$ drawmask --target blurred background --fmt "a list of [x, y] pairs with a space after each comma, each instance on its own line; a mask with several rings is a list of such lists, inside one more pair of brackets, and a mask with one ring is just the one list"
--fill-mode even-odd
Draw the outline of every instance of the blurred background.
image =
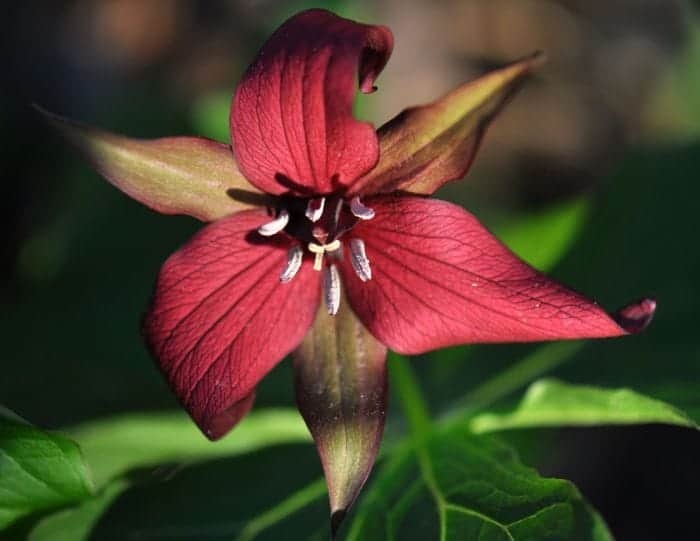
[[[0, 245], [1, 352], [0, 402], [39, 426], [54, 428], [127, 411], [178, 407], [148, 356], [138, 332], [159, 265], [201, 225], [187, 217], [162, 217], [136, 204], [103, 181], [44, 125], [30, 105], [139, 138], [192, 133], [228, 141], [228, 110], [233, 87], [267, 36], [289, 15], [309, 6], [325, 7], [356, 20], [390, 25], [396, 38], [395, 53], [378, 82], [379, 92], [359, 101], [359, 114], [379, 125], [410, 105], [431, 101], [459, 83], [536, 50], [545, 50], [549, 59], [491, 128], [468, 181], [448, 185], [440, 196], [462, 203], [489, 227], [517, 239], [517, 225], [557, 209], [572, 209], [565, 219], [530, 228], [526, 257], [551, 242], [561, 243], [561, 253], [542, 262], [557, 277], [613, 309], [640, 296], [653, 295], [659, 299], [658, 318], [643, 337], [589, 345], [557, 374], [568, 381], [635, 388], [684, 407], [697, 419], [700, 414], [700, 340], [697, 328], [700, 293], [700, 259], [697, 248], [700, 165], [700, 26], [697, 3], [668, 0], [412, 0], [297, 2], [254, 0], [78, 0], [8, 2], [0, 44], [0, 137], [2, 241]], [[546, 474], [572, 479], [602, 513], [619, 539], [671, 539], [694, 519], [700, 443], [692, 431], [662, 427], [569, 430], [509, 435], [527, 462]], [[446, 351], [414, 362], [436, 414], [448, 409], [472, 386], [526, 354], [529, 346], [493, 346]], [[293, 405], [291, 369], [284, 361], [261, 386], [257, 405]], [[114, 520], [137, 522], [159, 514], [145, 495], [128, 494]], [[303, 447], [288, 454], [313, 478], [321, 472], [313, 448]], [[268, 471], [271, 459], [261, 456], [253, 471]], [[184, 489], [175, 493], [181, 507], [190, 504]], [[388, 433], [401, 430], [401, 420], [390, 419]], [[228, 483], [240, 484], [233, 465]]]

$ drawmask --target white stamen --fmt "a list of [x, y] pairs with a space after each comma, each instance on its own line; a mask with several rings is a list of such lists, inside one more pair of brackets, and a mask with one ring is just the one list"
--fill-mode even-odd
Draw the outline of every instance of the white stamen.
[[351, 261], [352, 266], [359, 278], [364, 282], [370, 280], [372, 277], [370, 262], [366, 255], [364, 242], [360, 239], [356, 238], [350, 241]]
[[289, 221], [289, 215], [287, 211], [283, 209], [275, 219], [265, 224], [261, 225], [258, 229], [258, 233], [263, 236], [272, 236], [280, 232], [285, 228]]
[[359, 196], [356, 196], [351, 199], [350, 204], [350, 208], [353, 215], [358, 218], [364, 220], [368, 220], [374, 218], [375, 214], [374, 210], [363, 205], [361, 201]]
[[322, 265], [323, 257], [326, 252], [332, 252], [338, 250], [341, 246], [341, 242], [337, 239], [332, 242], [328, 244], [321, 245], [314, 243], [309, 243], [308, 246], [309, 251], [315, 254], [314, 264], [313, 269], [319, 271], [322, 269]]
[[288, 260], [285, 268], [280, 275], [280, 282], [285, 283], [290, 281], [298, 272], [301, 266], [303, 258], [303, 249], [298, 245], [291, 248], [288, 253]]
[[323, 214], [324, 209], [325, 205], [325, 197], [318, 199], [312, 199], [308, 202], [307, 207], [305, 212], [305, 216], [312, 222], [316, 222], [320, 219]]
[[338, 222], [339, 224], [340, 215], [342, 211], [344, 200], [342, 199], [338, 199], [335, 210], [334, 215], [334, 219], [333, 223], [337, 226]]
[[323, 286], [324, 298], [327, 310], [330, 315], [336, 315], [338, 311], [340, 303], [341, 293], [340, 277], [336, 265], [330, 265], [325, 268], [323, 280]]

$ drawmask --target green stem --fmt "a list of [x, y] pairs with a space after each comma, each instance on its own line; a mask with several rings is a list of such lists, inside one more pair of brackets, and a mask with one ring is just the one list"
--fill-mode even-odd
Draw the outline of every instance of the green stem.
[[392, 387], [396, 389], [411, 430], [419, 467], [426, 485], [437, 507], [440, 525], [440, 539], [444, 540], [446, 533], [446, 516], [447, 502], [441, 492], [434, 473], [432, 462], [425, 446], [426, 439], [430, 431], [430, 417], [427, 404], [421, 393], [420, 389], [410, 365], [410, 361], [397, 355], [391, 355], [395, 360], [391, 365], [390, 375], [392, 383]]
[[552, 343], [541, 347], [532, 353], [495, 376], [487, 380], [462, 397], [452, 409], [443, 417], [442, 421], [448, 424], [474, 412], [488, 405], [528, 384], [537, 377], [563, 364], [573, 357], [584, 345], [586, 341], [564, 341]]
[[[408, 359], [392, 354], [390, 368], [391, 383], [400, 401], [412, 435], [412, 440], [421, 476], [435, 503], [439, 517], [441, 541], [445, 540], [447, 531], [447, 512], [452, 506], [441, 492], [426, 445], [431, 432], [429, 408], [423, 396]], [[486, 381], [464, 396], [456, 409], [443, 420], [442, 425], [464, 419], [465, 412], [470, 413], [496, 401], [530, 382], [538, 376], [562, 364], [572, 357], [582, 346], [585, 342], [557, 342], [538, 348], [535, 352], [516, 363], [503, 372]]]
[[390, 353], [390, 372], [391, 385], [396, 391], [414, 437], [418, 439], [422, 438], [430, 430], [430, 417], [428, 407], [426, 402], [419, 387], [412, 369], [410, 365], [410, 360], [397, 354]]
[[324, 479], [319, 479], [301, 489], [271, 508], [256, 517], [249, 522], [236, 539], [236, 541], [251, 541], [263, 531], [296, 512], [317, 499], [326, 493], [326, 484]]

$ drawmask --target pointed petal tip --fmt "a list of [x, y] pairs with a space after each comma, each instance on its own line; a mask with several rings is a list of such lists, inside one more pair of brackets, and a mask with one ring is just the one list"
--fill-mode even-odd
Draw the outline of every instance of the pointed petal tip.
[[297, 405], [313, 437], [321, 460], [328, 489], [332, 529], [336, 531], [345, 515], [356, 500], [370, 473], [378, 451], [385, 420], [387, 404], [386, 347], [370, 334], [350, 308], [346, 298], [341, 298], [337, 315], [331, 317], [323, 306], [319, 306], [316, 320], [299, 347], [293, 353]]
[[291, 284], [280, 286], [278, 272], [287, 260], [288, 240], [281, 237], [261, 243], [250, 242], [249, 237], [268, 216], [264, 210], [239, 212], [205, 227], [166, 261], [160, 270], [149, 309], [143, 319], [142, 332], [154, 360], [176, 396], [206, 437], [213, 440], [223, 437], [250, 409], [256, 384], [300, 342], [313, 322], [320, 295], [320, 276], [310, 268], [301, 268]]
[[105, 179], [129, 197], [160, 213], [189, 215], [203, 221], [214, 221], [238, 211], [265, 205], [264, 195], [247, 181], [239, 171], [229, 145], [205, 138], [193, 136], [180, 136], [151, 139], [132, 138], [89, 126], [46, 110], [37, 104], [32, 104], [33, 108], [54, 131], [77, 150], [80, 155]]
[[359, 89], [362, 94], [370, 94], [376, 92], [378, 88], [374, 83], [386, 64], [393, 49], [394, 41], [393, 35], [391, 31], [387, 26], [381, 25], [368, 26], [367, 46], [363, 52], [363, 60], [360, 65], [359, 74]]
[[[655, 299], [644, 298], [612, 315], [591, 300], [548, 278], [515, 256], [470, 214], [460, 207], [436, 199], [384, 196], [370, 199], [377, 216], [368, 224], [358, 222], [352, 234], [365, 240], [367, 259], [372, 262], [374, 272], [371, 280], [364, 282], [355, 273], [347, 257], [342, 264], [343, 283], [350, 306], [375, 337], [396, 352], [412, 355], [459, 344], [550, 341], [616, 337], [642, 331], [649, 323], [656, 307]], [[425, 230], [434, 231], [429, 243], [424, 242]], [[403, 317], [403, 313], [412, 313], [410, 322]], [[375, 231], [381, 231], [381, 235], [371, 235]]]
[[32, 102], [28, 105], [37, 112], [41, 114], [49, 117], [56, 116], [54, 113], [52, 113], [45, 108], [41, 105], [36, 102]]
[[38, 113], [44, 116], [49, 118], [49, 119], [55, 116], [55, 115], [47, 110], [36, 102], [32, 102], [31, 104], [30, 102], [30, 107], [36, 111]]
[[475, 79], [465, 82], [432, 103], [406, 109], [379, 128], [380, 154], [379, 162], [372, 170], [351, 187], [348, 195], [367, 195], [381, 193], [401, 192], [422, 195], [430, 195], [447, 182], [463, 178], [471, 167], [487, 129], [532, 73], [546, 61], [546, 55], [541, 51], [535, 51], [530, 54], [490, 71]]
[[222, 438], [226, 435], [245, 417], [252, 407], [255, 399], [255, 391], [246, 396], [223, 411], [210, 418], [203, 420], [195, 420], [203, 434], [211, 441], [215, 441]]
[[541, 50], [537, 50], [532, 53], [526, 56], [522, 59], [514, 63], [520, 63], [525, 62], [530, 64], [530, 67], [538, 67], [546, 63], [548, 59], [547, 54]]
[[44, 120], [47, 124], [65, 137], [72, 141], [75, 141], [74, 129], [86, 128], [86, 126], [71, 119], [52, 112], [46, 109], [33, 101], [30, 105], [32, 109], [42, 116]]
[[656, 299], [652, 298], [644, 298], [620, 309], [613, 316], [616, 322], [627, 332], [631, 334], [635, 334], [644, 330], [651, 322], [655, 313], [657, 305]]
[[331, 512], [330, 522], [331, 532], [331, 539], [335, 539], [337, 535], [339, 529], [347, 514], [347, 509], [336, 509]]

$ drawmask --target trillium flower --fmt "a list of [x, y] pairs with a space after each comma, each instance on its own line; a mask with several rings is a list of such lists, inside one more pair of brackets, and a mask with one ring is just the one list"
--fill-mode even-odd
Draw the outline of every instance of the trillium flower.
[[378, 130], [352, 116], [355, 87], [368, 94], [391, 53], [394, 38], [388, 28], [355, 23], [323, 10], [309, 10], [288, 19], [266, 43], [236, 89], [230, 114], [231, 146], [196, 137], [174, 137], [149, 141], [135, 140], [84, 127], [52, 115], [50, 120], [85, 153], [102, 175], [133, 198], [164, 214], [187, 214], [210, 223], [162, 265], [143, 332], [158, 365], [180, 401], [206, 436], [214, 440], [226, 434], [251, 408], [258, 382], [289, 353], [293, 355], [298, 406], [317, 444], [328, 483], [332, 511], [336, 524], [352, 503], [372, 468], [384, 425], [387, 390], [385, 361], [387, 348], [409, 356], [456, 344], [536, 341], [618, 336], [639, 331], [650, 321], [656, 303], [647, 298], [611, 316], [592, 301], [544, 276], [514, 255], [465, 210], [451, 203], [426, 198], [447, 182], [464, 177], [488, 125], [540, 58], [536, 54], [465, 84], [431, 104], [406, 110]]

